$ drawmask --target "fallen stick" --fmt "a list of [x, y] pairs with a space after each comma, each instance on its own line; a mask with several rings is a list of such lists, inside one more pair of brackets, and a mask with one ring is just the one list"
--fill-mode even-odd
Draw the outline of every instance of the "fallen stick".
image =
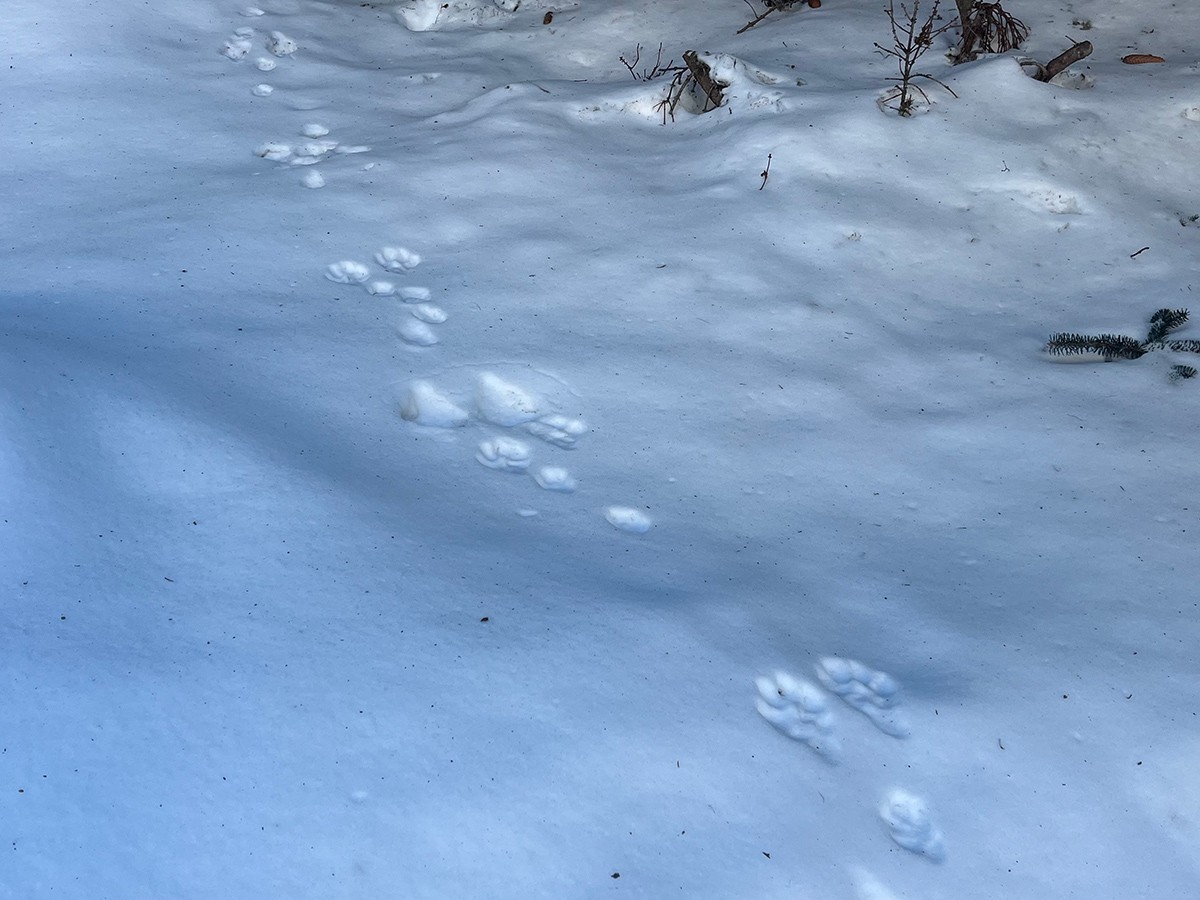
[[1033, 76], [1038, 81], [1047, 82], [1073, 64], [1089, 56], [1093, 51], [1093, 45], [1088, 41], [1080, 41], [1042, 67], [1039, 63], [1038, 70]]

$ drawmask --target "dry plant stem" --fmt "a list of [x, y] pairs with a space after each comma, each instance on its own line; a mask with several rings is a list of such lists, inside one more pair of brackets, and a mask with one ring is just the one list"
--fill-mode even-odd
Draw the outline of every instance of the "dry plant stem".
[[769, 7], [766, 11], [758, 15], [741, 28], [736, 31], [735, 34], [741, 34], [753, 27], [773, 12], [777, 12], [777, 8], [773, 7]]
[[676, 108], [687, 90], [694, 80], [690, 71], [686, 69], [681, 69], [675, 72], [664, 96], [655, 106], [656, 111], [660, 112], [662, 117], [662, 124], [665, 125], [668, 119], [674, 121]]
[[636, 68], [641, 58], [641, 52], [642, 48], [640, 44], [636, 46], [633, 60], [629, 61], [623, 56], [619, 57], [620, 62], [627, 68], [634, 79], [640, 81], [650, 81], [669, 73], [679, 71], [680, 67], [675, 66], [673, 59], [665, 65], [662, 64], [663, 44], [659, 44], [655, 64], [649, 69], [644, 69], [639, 73]]
[[[744, 33], [764, 19], [773, 12], [777, 12], [790, 7], [801, 1], [799, 0], [764, 0], [766, 10], [760, 14], [756, 14], [754, 18], [736, 32], [736, 34]], [[752, 11], [755, 7], [746, 0], [748, 6], [750, 4]]]

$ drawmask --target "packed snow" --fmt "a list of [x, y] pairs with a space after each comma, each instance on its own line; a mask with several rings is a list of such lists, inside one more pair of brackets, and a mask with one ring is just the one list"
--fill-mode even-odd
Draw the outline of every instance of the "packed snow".
[[[0, 718], [0, 898], [451, 898], [678, 897], [898, 899], [1191, 898], [1200, 882], [1200, 596], [1197, 592], [1196, 327], [1172, 314], [1172, 338], [1152, 341], [1152, 313], [1192, 307], [1200, 241], [1200, 16], [1173, 0], [1004, 0], [1031, 30], [1021, 48], [952, 65], [953, 27], [922, 57], [913, 116], [897, 115], [884, 0], [789, 4], [744, 28], [764, 7], [737, 0], [304, 0], [50, 3], [10, 0], [0, 21], [7, 261], [0, 299], [0, 565], [5, 587]], [[690, 49], [723, 89], [717, 105], [678, 85]], [[1036, 68], [1086, 38], [1094, 52], [1044, 84]], [[1137, 349], [1121, 359], [1104, 350], [1122, 335]]]

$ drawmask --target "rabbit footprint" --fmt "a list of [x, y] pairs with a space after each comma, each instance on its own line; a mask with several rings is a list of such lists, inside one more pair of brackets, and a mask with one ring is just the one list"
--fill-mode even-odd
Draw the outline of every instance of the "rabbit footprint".
[[833, 718], [825, 699], [816, 686], [783, 672], [778, 672], [772, 677], [761, 677], [755, 680], [759, 695], [756, 706], [760, 715], [785, 736], [805, 744], [831, 762], [836, 762], [841, 752], [840, 744], [833, 730]]

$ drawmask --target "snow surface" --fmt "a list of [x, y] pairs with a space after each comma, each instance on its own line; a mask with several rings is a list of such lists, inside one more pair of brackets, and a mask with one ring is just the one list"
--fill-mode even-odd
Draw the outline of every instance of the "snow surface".
[[[1200, 240], [1200, 23], [1190, 2], [1007, 2], [1033, 29], [1022, 51], [950, 67], [947, 34], [923, 62], [928, 100], [907, 120], [881, 106], [895, 64], [872, 50], [889, 33], [878, 0], [836, 0], [773, 14], [738, 36], [751, 11], [741, 0], [478, 0], [51, 3], [9, 0], [0, 19], [6, 271], [0, 301], [0, 560], [5, 611], [0, 660], [0, 898], [486, 898], [1185, 898], [1200, 884], [1200, 712], [1196, 383], [1166, 377], [1192, 354], [1155, 353], [1115, 364], [1056, 365], [1040, 351], [1051, 332], [1142, 334], [1155, 308], [1192, 306]], [[724, 105], [702, 116], [686, 101], [664, 125], [659, 106], [668, 79], [635, 80], [620, 57], [648, 70], [661, 41], [665, 64], [696, 48], [728, 84]], [[1092, 40], [1096, 53], [1047, 86], [1024, 75], [1017, 58], [1051, 59], [1068, 36]], [[1160, 65], [1122, 65], [1133, 52], [1162, 55]]]

